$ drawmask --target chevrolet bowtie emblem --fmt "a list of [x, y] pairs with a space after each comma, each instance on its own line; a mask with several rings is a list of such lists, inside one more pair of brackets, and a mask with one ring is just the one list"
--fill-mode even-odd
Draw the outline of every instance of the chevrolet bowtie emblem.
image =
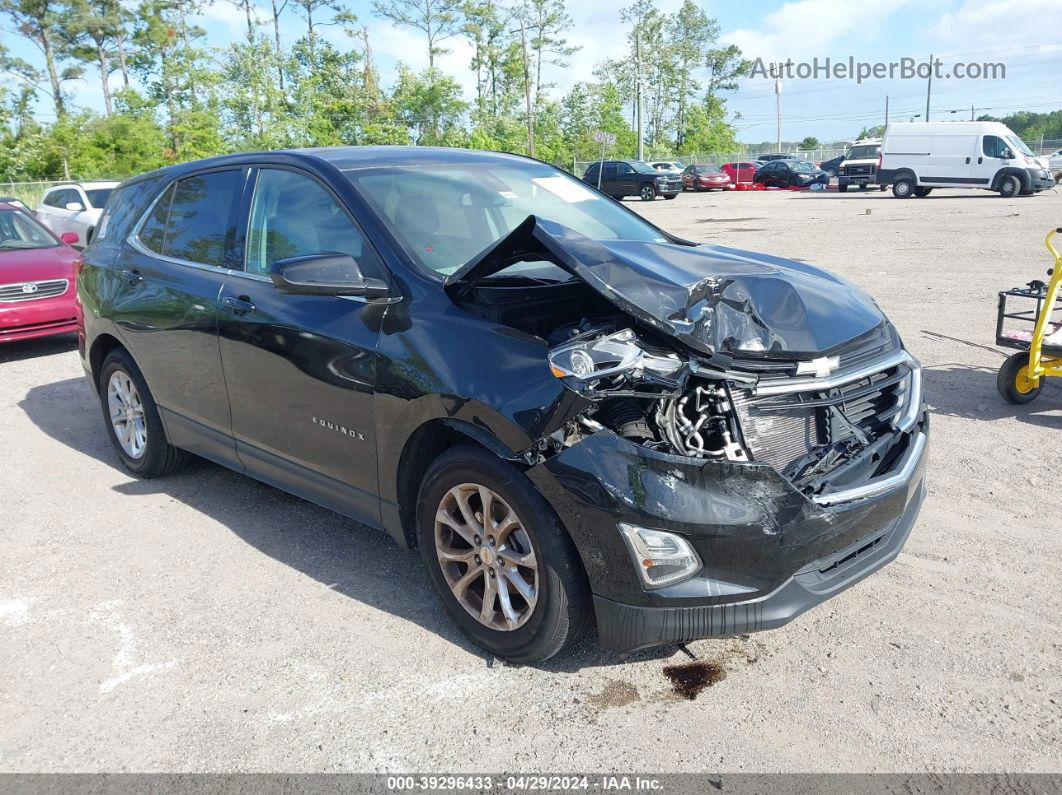
[[840, 365], [839, 357], [822, 357], [808, 361], [798, 362], [796, 375], [813, 375], [817, 378], [822, 378], [827, 376]]

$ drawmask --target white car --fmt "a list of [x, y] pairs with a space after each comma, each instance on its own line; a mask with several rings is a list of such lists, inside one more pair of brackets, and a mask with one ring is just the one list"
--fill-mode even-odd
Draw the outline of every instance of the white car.
[[685, 165], [681, 163], [673, 161], [657, 161], [650, 164], [656, 170], [665, 173], [681, 175], [685, 169]]
[[36, 217], [58, 236], [68, 232], [74, 232], [78, 234], [82, 246], [88, 244], [102, 213], [103, 208], [112, 191], [120, 183], [109, 181], [65, 183], [50, 187], [44, 194], [36, 211]]
[[1062, 182], [1062, 148], [1050, 154], [1043, 157], [1048, 160], [1048, 167], [1057, 182]]

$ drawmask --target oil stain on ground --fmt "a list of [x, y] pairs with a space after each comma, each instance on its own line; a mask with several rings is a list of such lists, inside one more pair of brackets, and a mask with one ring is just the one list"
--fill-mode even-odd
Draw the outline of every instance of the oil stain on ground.
[[640, 700], [640, 696], [636, 688], [628, 682], [613, 679], [609, 679], [600, 693], [593, 694], [587, 697], [588, 704], [599, 709], [611, 707], [623, 707]]
[[674, 691], [682, 697], [688, 700], [693, 700], [705, 689], [726, 678], [726, 672], [722, 665], [712, 662], [698, 660], [687, 663], [663, 667], [663, 674], [671, 681]]

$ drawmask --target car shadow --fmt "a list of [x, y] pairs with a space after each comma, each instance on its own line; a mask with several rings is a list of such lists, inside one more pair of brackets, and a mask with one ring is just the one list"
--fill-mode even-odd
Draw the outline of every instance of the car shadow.
[[68, 352], [77, 349], [77, 333], [72, 333], [0, 343], [0, 364]]
[[[402, 549], [387, 535], [204, 459], [194, 458], [186, 468], [173, 475], [153, 480], [131, 479], [112, 488], [122, 495], [164, 494], [215, 521], [264, 554], [299, 571], [343, 595], [410, 622], [441, 637], [482, 660], [487, 667], [500, 663], [465, 637], [448, 618], [431, 589], [418, 554]], [[19, 405], [33, 423], [50, 437], [79, 452], [126, 474], [107, 436], [96, 398], [83, 377], [33, 387]], [[567, 653], [534, 667], [553, 672], [575, 672], [584, 668], [618, 665], [633, 659], [646, 660], [672, 656], [673, 645], [625, 656], [603, 650], [592, 632]]]
[[923, 367], [924, 392], [932, 414], [945, 416], [958, 417], [990, 422], [1008, 418], [1049, 429], [1062, 430], [1062, 386], [1057, 379], [1046, 379], [1042, 393], [1031, 403], [1020, 405], [1009, 404], [999, 395], [996, 385], [998, 369], [954, 363]]

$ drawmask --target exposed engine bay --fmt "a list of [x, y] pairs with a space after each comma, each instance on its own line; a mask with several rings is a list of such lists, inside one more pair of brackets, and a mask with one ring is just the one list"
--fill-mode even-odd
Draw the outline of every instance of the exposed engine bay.
[[[909, 422], [921, 399], [917, 365], [903, 351], [897, 335], [875, 306], [849, 285], [801, 266], [750, 258], [718, 247], [708, 252], [682, 245], [641, 244], [638, 250], [573, 238], [565, 229], [532, 218], [446, 282], [454, 301], [468, 310], [548, 342], [549, 372], [590, 403], [590, 407], [539, 442], [534, 454], [545, 458], [605, 428], [642, 447], [695, 460], [767, 463], [809, 496], [829, 487], [829, 480], [868, 479], [889, 468], [903, 451], [893, 430]], [[718, 267], [720, 277], [704, 277], [708, 264]], [[821, 380], [836, 370], [844, 370], [845, 378]]]

